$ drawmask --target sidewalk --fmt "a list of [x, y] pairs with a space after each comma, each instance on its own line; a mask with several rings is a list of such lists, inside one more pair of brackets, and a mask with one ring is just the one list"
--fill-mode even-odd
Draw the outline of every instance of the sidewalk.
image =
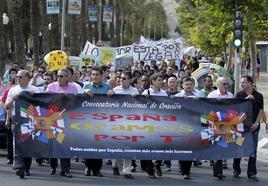
[[[261, 126], [261, 131], [260, 129], [259, 136], [258, 151], [258, 160], [264, 161], [268, 162], [268, 133], [265, 132], [265, 126], [263, 123]], [[266, 116], [268, 116], [268, 73], [261, 73], [259, 78], [257, 81], [257, 88], [259, 92], [263, 94], [264, 100], [264, 109], [266, 113]]]

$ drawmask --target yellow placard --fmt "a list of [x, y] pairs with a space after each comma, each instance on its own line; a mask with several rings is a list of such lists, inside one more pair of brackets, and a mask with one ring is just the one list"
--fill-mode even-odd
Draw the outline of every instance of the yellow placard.
[[60, 68], [64, 68], [68, 67], [68, 55], [64, 52], [60, 50], [57, 50], [53, 51], [47, 54], [44, 58], [44, 60], [48, 66], [48, 70], [50, 71], [54, 71], [60, 69]]
[[105, 47], [101, 47], [100, 50], [100, 65], [111, 66], [114, 64], [115, 58], [115, 53], [114, 48]]

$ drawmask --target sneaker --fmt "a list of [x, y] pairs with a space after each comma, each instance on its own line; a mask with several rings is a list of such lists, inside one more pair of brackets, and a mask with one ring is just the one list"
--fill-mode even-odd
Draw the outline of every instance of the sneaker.
[[234, 172], [233, 174], [233, 178], [237, 178], [236, 179], [240, 178], [239, 174], [240, 175], [238, 172]]
[[124, 174], [124, 177], [128, 179], [134, 179], [134, 176], [131, 174]]
[[61, 172], [60, 175], [64, 177], [71, 178], [72, 178], [72, 175], [70, 173], [66, 172]]
[[6, 163], [7, 164], [13, 164], [13, 161], [9, 159], [8, 159]]
[[120, 174], [119, 169], [120, 168], [116, 167], [114, 168], [113, 169], [113, 175], [119, 176]]
[[259, 178], [254, 175], [253, 175], [249, 177], [248, 176], [248, 180], [254, 182], [258, 182], [259, 180]]
[[50, 175], [54, 175], [56, 173], [56, 169], [54, 169], [52, 168], [49, 173]]
[[221, 180], [226, 177], [222, 174], [218, 174], [216, 177], [220, 180]]
[[184, 175], [183, 174], [183, 178], [186, 180], [187, 180], [191, 179], [190, 175], [186, 175], [188, 174]]
[[19, 169], [16, 170], [16, 175], [20, 177], [22, 179], [23, 179], [25, 175], [23, 170]]
[[149, 174], [149, 178], [152, 179], [156, 179], [158, 178], [154, 175], [156, 174]]
[[86, 167], [84, 174], [86, 176], [90, 176], [91, 175], [91, 171], [87, 168]]

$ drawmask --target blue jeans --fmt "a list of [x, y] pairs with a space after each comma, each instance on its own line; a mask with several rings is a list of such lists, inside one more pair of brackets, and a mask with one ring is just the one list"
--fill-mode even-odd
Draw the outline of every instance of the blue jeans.
[[[259, 131], [254, 131], [253, 133], [252, 131], [253, 141], [254, 149], [254, 153], [253, 155], [249, 157], [248, 164], [247, 172], [247, 176], [250, 177], [257, 174], [256, 164], [257, 156], [257, 151], [258, 139], [258, 135]], [[236, 173], [241, 174], [241, 170], [240, 166], [241, 158], [236, 158], [238, 159], [234, 159], [233, 164], [234, 173]]]

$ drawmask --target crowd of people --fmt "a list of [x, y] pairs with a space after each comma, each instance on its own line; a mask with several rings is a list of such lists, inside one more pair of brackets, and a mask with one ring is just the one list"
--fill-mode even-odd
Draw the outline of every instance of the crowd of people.
[[[143, 95], [147, 97], [154, 96], [179, 97], [190, 97], [194, 99], [199, 97], [224, 99], [233, 98], [254, 99], [253, 106], [254, 107], [252, 124], [251, 128], [245, 129], [253, 133], [255, 154], [249, 158], [247, 175], [250, 181], [258, 181], [256, 165], [256, 154], [258, 138], [259, 124], [257, 120], [258, 115], [263, 114], [263, 96], [256, 90], [252, 77], [248, 76], [242, 76], [240, 82], [242, 90], [235, 97], [231, 92], [229, 80], [225, 77], [217, 77], [215, 71], [215, 66], [210, 65], [210, 72], [203, 79], [203, 86], [200, 90], [196, 88], [196, 81], [191, 77], [191, 73], [198, 68], [198, 60], [196, 59], [191, 63], [186, 58], [181, 61], [180, 66], [171, 61], [152, 61], [148, 64], [142, 61], [136, 62], [128, 68], [115, 70], [113, 72], [108, 66], [97, 66], [89, 65], [80, 67], [82, 68], [74, 67], [62, 68], [55, 72], [49, 72], [44, 65], [32, 70], [20, 68], [15, 64], [7, 71], [5, 83], [1, 84], [2, 96], [2, 102], [6, 110], [6, 121], [7, 147], [8, 151], [7, 160], [7, 164], [13, 165], [18, 177], [30, 176], [30, 170], [32, 158], [22, 158], [13, 154], [13, 129], [15, 124], [12, 118], [14, 117], [14, 102], [21, 91], [28, 91], [32, 93], [43, 93], [45, 92], [52, 93], [86, 94], [92, 98], [95, 94], [107, 94], [107, 96], [111, 96], [115, 94], [128, 95]], [[165, 164], [165, 171], [170, 171], [171, 165], [171, 161], [151, 160], [141, 160], [141, 168], [148, 173], [149, 178], [153, 179], [162, 176], [161, 164]], [[114, 175], [118, 175], [123, 174], [125, 178], [132, 179], [137, 166], [135, 160], [112, 160], [112, 170]], [[91, 175], [100, 177], [104, 176], [101, 172], [103, 159], [85, 159], [85, 176]], [[196, 165], [201, 165], [203, 161], [179, 161], [180, 169], [182, 175], [185, 180], [190, 179], [190, 173], [192, 164]], [[213, 175], [219, 179], [224, 179], [223, 171], [226, 161], [220, 160], [210, 161], [213, 168]], [[71, 159], [60, 159], [61, 168], [60, 175], [66, 177], [72, 177], [70, 170], [71, 166]], [[37, 163], [42, 164], [49, 161], [51, 168], [48, 174], [55, 175], [58, 163], [57, 159], [53, 158], [48, 159], [44, 158], [37, 158]], [[238, 178], [241, 173], [240, 162], [241, 159], [235, 159], [233, 163], [234, 173], [234, 178]], [[265, 128], [268, 129], [268, 123]], [[266, 124], [266, 117], [264, 121]]]

